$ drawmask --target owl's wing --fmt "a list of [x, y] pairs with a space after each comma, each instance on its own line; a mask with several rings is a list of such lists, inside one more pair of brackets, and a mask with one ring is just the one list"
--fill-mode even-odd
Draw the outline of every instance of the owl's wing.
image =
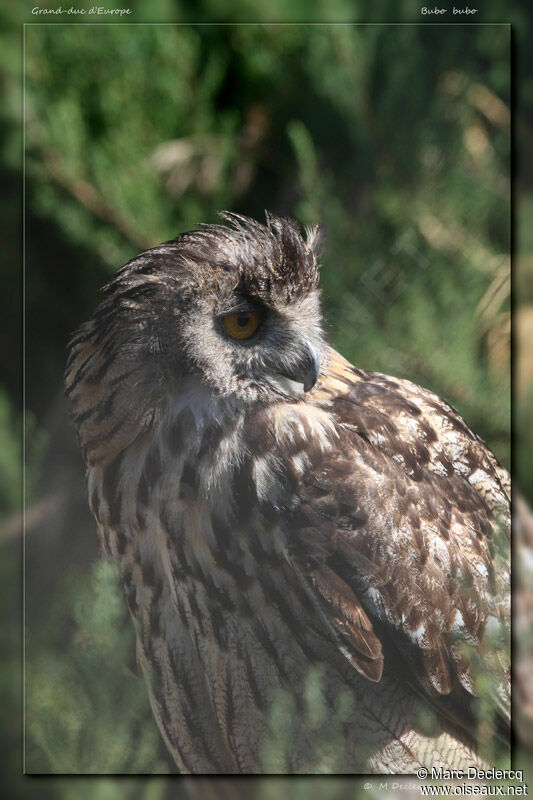
[[445, 696], [457, 699], [475, 693], [473, 661], [485, 653], [490, 662], [484, 667], [500, 676], [492, 692], [502, 714], [507, 715], [509, 706], [506, 632], [509, 618], [509, 575], [505, 541], [509, 523], [509, 478], [481, 440], [472, 433], [456, 411], [437, 396], [409, 382], [358, 370], [332, 351], [326, 375], [306, 403], [278, 410], [271, 432], [277, 448], [276, 465], [284, 488], [275, 501], [287, 535], [289, 553], [300, 576], [304, 575], [357, 669], [372, 680], [379, 681], [382, 668], [391, 670], [438, 703]]

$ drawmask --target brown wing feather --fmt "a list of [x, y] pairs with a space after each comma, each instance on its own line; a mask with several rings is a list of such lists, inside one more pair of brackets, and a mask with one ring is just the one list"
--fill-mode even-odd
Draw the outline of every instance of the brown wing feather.
[[[279, 447], [275, 463], [297, 464], [285, 467], [280, 481], [293, 500], [281, 505], [281, 517], [290, 536], [290, 555], [328, 609], [333, 626], [355, 656], [356, 668], [373, 680], [379, 680], [383, 666], [399, 673], [429, 697], [449, 696], [449, 706], [457, 705], [474, 692], [470, 666], [463, 650], [464, 644], [480, 648], [489, 619], [506, 624], [509, 614], [508, 572], [505, 561], [493, 544], [499, 517], [508, 518], [506, 474], [480, 439], [471, 432], [456, 411], [432, 393], [410, 383], [355, 369], [333, 351], [326, 373], [306, 404], [278, 411], [272, 437]], [[505, 703], [507, 676], [503, 667], [499, 700]]]
[[313, 571], [311, 578], [311, 582], [318, 593], [326, 603], [335, 628], [352, 652], [352, 662], [358, 671], [366, 677], [373, 681], [379, 681], [381, 677], [383, 668], [383, 657], [381, 643], [375, 634], [370, 621], [356, 596], [347, 584], [332, 570], [326, 564], [322, 564]]
[[[506, 625], [509, 619], [509, 577], [507, 560], [494, 545], [494, 534], [501, 526], [509, 533], [509, 480], [506, 472], [453, 408], [432, 393], [408, 382], [356, 369], [334, 352], [314, 402], [331, 412], [347, 434], [354, 451], [354, 474], [358, 469], [357, 456], [364, 453], [365, 464], [373, 466], [372, 497], [363, 484], [369, 475], [352, 476], [348, 482], [354, 490], [353, 511], [345, 510], [344, 529], [337, 531], [337, 547], [328, 564], [354, 586], [371, 619], [380, 624], [379, 636], [389, 636], [431, 694], [445, 695], [463, 688], [472, 692], [471, 671], [461, 644], [481, 645], [489, 618]], [[496, 698], [501, 711], [508, 704], [505, 653], [500, 653], [497, 666], [501, 673], [500, 697]], [[350, 531], [350, 512], [359, 518], [369, 510], [368, 524]]]
[[510, 500], [510, 477], [478, 436], [472, 432], [457, 411], [439, 396], [407, 380], [394, 378], [378, 373], [365, 371], [354, 367], [336, 351], [331, 350], [326, 374], [313, 401], [332, 409], [343, 424], [366, 436], [383, 451], [399, 460], [411, 475], [418, 477], [421, 467], [442, 475], [458, 474], [467, 479], [484, 499], [491, 510], [501, 507], [507, 514]]

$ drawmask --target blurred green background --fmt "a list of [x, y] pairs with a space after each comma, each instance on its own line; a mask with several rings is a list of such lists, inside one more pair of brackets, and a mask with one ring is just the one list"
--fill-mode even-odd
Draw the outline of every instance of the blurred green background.
[[[204, 222], [217, 221], [216, 210], [229, 209], [262, 219], [265, 209], [310, 224], [324, 222], [329, 237], [321, 271], [324, 309], [330, 341], [356, 365], [412, 379], [450, 400], [505, 464], [510, 467], [510, 74], [511, 38], [509, 26], [270, 26], [60, 26], [25, 27], [25, 301], [26, 499], [25, 592], [26, 633], [25, 718], [26, 770], [31, 773], [153, 773], [173, 770], [151, 717], [143, 683], [136, 670], [132, 635], [112, 569], [97, 560], [94, 524], [86, 506], [83, 474], [62, 395], [62, 375], [68, 336], [94, 310], [99, 289], [119, 266], [141, 250]], [[5, 248], [2, 350], [6, 367], [0, 397], [0, 487], [4, 580], [7, 585], [18, 559], [20, 535], [20, 357], [15, 314], [20, 289], [17, 281], [16, 204], [2, 201]], [[16, 47], [11, 39], [1, 59], [8, 102], [1, 116], [3, 183], [16, 188], [21, 181], [17, 134]], [[524, 256], [514, 284], [517, 337], [525, 338], [533, 327], [531, 230], [521, 225], [515, 238]], [[135, 3], [136, 21], [168, 18], [198, 21], [221, 17], [222, 9], [214, 0], [196, 5]], [[155, 779], [144, 783], [76, 782], [76, 793], [158, 797], [169, 791], [167, 782]], [[517, 422], [530, 432], [533, 362], [524, 347], [518, 365]], [[337, 3], [329, 18], [381, 20], [368, 3]], [[514, 459], [524, 492], [531, 498], [532, 447], [520, 447]], [[19, 597], [15, 596], [6, 616], [6, 645], [16, 654]], [[532, 176], [524, 169], [519, 187], [525, 209], [533, 207]], [[19, 689], [13, 671], [5, 670], [2, 679], [6, 697]], [[526, 113], [520, 117], [518, 135], [531, 141], [531, 122]], [[19, 743], [9, 739], [5, 748], [13, 764], [19, 764]], [[39, 790], [52, 796], [71, 791], [66, 781]], [[254, 17], [249, 4], [243, 0], [231, 19]], [[279, 3], [270, 9], [269, 20], [289, 18]], [[16, 714], [13, 699], [2, 709], [5, 716]], [[533, 99], [532, 81], [525, 84], [525, 99]], [[17, 790], [30, 794], [31, 780]]]

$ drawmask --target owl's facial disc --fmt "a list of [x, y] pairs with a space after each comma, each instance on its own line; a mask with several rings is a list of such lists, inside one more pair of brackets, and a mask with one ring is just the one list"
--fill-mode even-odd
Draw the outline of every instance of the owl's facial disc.
[[260, 304], [246, 301], [219, 318], [221, 334], [233, 347], [233, 363], [244, 380], [270, 387], [274, 392], [292, 395], [310, 391], [317, 382], [320, 370], [320, 359], [317, 347], [310, 340], [315, 332], [296, 328], [295, 322], [299, 318], [294, 308], [284, 314]]
[[314, 292], [292, 301], [270, 303], [258, 296], [244, 293], [228, 282], [214, 293], [205, 297], [195, 297], [179, 320], [180, 338], [188, 354], [188, 361], [195, 373], [218, 395], [235, 397], [245, 402], [291, 399], [298, 400], [316, 384], [319, 375], [321, 358], [324, 348], [318, 295]]
[[[320, 370], [320, 360], [317, 351], [310, 342], [304, 341], [301, 345], [301, 351], [295, 363], [281, 363], [276, 373], [297, 383], [303, 384], [304, 392], [308, 391], [316, 384]], [[253, 308], [248, 309], [244, 309], [221, 317], [222, 327], [227, 335], [238, 342], [249, 342], [259, 330], [264, 320], [265, 315], [258, 310]]]

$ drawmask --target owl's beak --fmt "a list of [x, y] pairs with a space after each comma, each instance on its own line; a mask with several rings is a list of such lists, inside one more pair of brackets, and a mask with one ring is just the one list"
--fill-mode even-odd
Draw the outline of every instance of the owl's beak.
[[310, 391], [316, 383], [318, 379], [320, 370], [320, 362], [318, 354], [314, 347], [309, 342], [305, 342], [305, 349], [301, 359], [297, 363], [294, 367], [280, 370], [280, 374], [296, 382], [303, 384], [304, 392]]

